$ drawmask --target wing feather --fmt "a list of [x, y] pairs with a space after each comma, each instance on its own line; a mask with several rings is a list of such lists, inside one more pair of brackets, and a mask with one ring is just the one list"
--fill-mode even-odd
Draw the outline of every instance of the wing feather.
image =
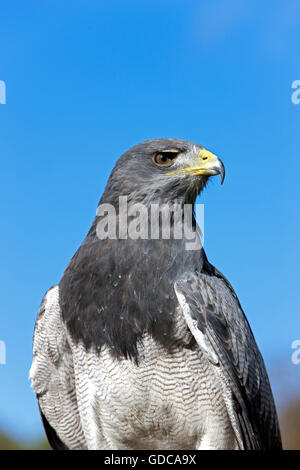
[[186, 274], [186, 276], [175, 283], [175, 291], [188, 325], [200, 347], [207, 357], [219, 370], [219, 375], [224, 386], [224, 390], [230, 392], [230, 409], [228, 414], [232, 416], [233, 424], [238, 440], [244, 449], [281, 449], [281, 441], [276, 411], [272, 393], [264, 363], [257, 346], [250, 327], [241, 307], [236, 295], [227, 280], [214, 268], [210, 265], [210, 270], [206, 272]]

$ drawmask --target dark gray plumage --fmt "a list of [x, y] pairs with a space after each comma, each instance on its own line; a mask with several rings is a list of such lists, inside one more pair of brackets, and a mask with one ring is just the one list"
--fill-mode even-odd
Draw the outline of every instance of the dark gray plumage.
[[[209, 263], [203, 250], [189, 251], [185, 249], [186, 239], [99, 239], [97, 233], [98, 215], [83, 243], [70, 262], [59, 285], [48, 292], [41, 307], [35, 330], [33, 363], [31, 373], [33, 387], [37, 394], [45, 428], [50, 442], [54, 448], [171, 449], [220, 448], [259, 449], [282, 448], [275, 406], [264, 364], [236, 295], [227, 280]], [[219, 173], [224, 177], [224, 167], [221, 161], [197, 144], [175, 139], [156, 139], [137, 145], [120, 157], [109, 179], [100, 203], [113, 205], [116, 209], [118, 226], [121, 215], [118, 211], [119, 195], [128, 196], [128, 205], [143, 203], [147, 208], [152, 204], [193, 204], [210, 176]]]

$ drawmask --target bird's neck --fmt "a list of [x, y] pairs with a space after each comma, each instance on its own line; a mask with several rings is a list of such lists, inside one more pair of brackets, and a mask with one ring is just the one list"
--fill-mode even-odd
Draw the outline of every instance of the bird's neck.
[[[172, 201], [169, 201], [159, 195], [156, 197], [146, 195], [142, 198], [138, 198], [131, 194], [129, 195], [123, 195], [113, 199], [102, 198], [98, 207], [97, 215], [89, 235], [102, 240], [107, 238], [124, 240], [125, 239], [140, 240], [174, 240], [177, 249], [184, 249], [181, 245], [189, 243], [190, 249], [201, 249], [201, 234], [196, 222], [194, 211], [195, 209], [195, 197], [189, 197], [185, 194]], [[189, 242], [195, 241], [194, 246]]]

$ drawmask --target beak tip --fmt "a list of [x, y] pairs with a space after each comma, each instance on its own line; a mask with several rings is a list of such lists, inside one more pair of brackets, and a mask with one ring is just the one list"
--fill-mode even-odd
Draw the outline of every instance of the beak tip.
[[223, 163], [220, 159], [221, 167], [221, 172], [220, 170], [221, 177], [221, 185], [223, 184], [225, 177], [225, 168]]

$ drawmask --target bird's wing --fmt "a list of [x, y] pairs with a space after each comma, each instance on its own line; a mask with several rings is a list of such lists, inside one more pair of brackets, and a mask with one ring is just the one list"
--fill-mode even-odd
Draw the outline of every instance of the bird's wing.
[[281, 449], [281, 441], [276, 410], [265, 366], [246, 318], [242, 310], [237, 297], [228, 281], [210, 264], [210, 272], [206, 272], [187, 274], [175, 283], [174, 288], [187, 323], [201, 349], [208, 359], [215, 367], [216, 372], [222, 386], [223, 394], [230, 418], [240, 447], [246, 449]]
[[42, 419], [50, 445], [55, 449], [84, 449], [86, 445], [78, 411], [75, 387], [72, 354], [66, 338], [65, 327], [62, 320], [59, 304], [59, 289], [56, 285], [46, 293], [39, 310], [35, 327], [33, 345], [33, 360], [30, 372], [31, 383], [37, 397]]

